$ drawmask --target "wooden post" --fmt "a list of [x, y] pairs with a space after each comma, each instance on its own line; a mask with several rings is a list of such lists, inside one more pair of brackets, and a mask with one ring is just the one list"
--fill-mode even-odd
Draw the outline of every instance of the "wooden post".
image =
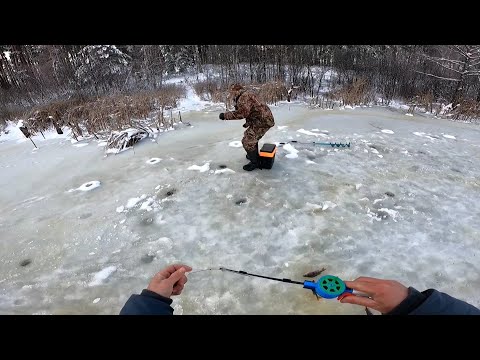
[[35, 148], [39, 149], [38, 148], [31, 138], [29, 138], [35, 147]]
[[31, 135], [27, 128], [24, 126], [22, 126], [18, 129], [20, 129], [26, 138], [30, 139], [32, 143], [35, 147], [35, 148], [39, 149], [38, 148], [31, 138]]

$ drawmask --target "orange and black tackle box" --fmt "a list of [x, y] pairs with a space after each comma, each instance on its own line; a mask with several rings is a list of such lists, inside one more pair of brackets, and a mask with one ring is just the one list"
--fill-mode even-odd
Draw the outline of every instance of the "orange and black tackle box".
[[273, 165], [275, 157], [276, 151], [276, 146], [275, 144], [271, 144], [265, 143], [260, 150], [259, 154], [261, 167], [265, 169], [271, 169]]

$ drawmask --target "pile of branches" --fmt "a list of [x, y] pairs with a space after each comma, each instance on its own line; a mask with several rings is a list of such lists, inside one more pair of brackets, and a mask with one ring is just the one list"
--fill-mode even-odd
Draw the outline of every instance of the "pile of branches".
[[140, 141], [146, 138], [154, 136], [152, 129], [148, 127], [137, 122], [135, 122], [135, 127], [130, 128], [120, 131], [113, 131], [107, 140], [107, 144], [105, 147], [105, 153], [117, 153], [133, 148], [134, 145]]

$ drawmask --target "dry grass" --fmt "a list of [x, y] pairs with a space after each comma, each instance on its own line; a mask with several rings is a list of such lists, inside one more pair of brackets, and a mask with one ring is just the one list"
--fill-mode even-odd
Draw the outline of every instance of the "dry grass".
[[319, 96], [315, 99], [314, 100], [312, 99], [311, 105], [314, 105], [322, 109], [333, 109], [335, 106], [335, 101], [332, 97], [331, 95], [329, 96], [321, 97]]
[[374, 99], [374, 95], [372, 91], [371, 87], [366, 79], [362, 78], [357, 78], [351, 83], [338, 90], [331, 92], [330, 96], [335, 100], [341, 101], [344, 106], [347, 105], [353, 106], [356, 105], [366, 105], [371, 103]]
[[225, 99], [227, 91], [227, 87], [219, 85], [217, 82], [211, 80], [207, 81], [204, 81], [193, 84], [194, 89], [197, 94], [202, 100], [216, 102], [225, 102]]
[[120, 130], [134, 125], [134, 120], [146, 119], [153, 111], [158, 110], [162, 112], [167, 108], [175, 107], [179, 99], [185, 95], [185, 87], [171, 84], [156, 91], [127, 95], [116, 95], [87, 100], [69, 100], [56, 102], [30, 110], [25, 116], [25, 125], [33, 131], [42, 131], [54, 127], [69, 126], [72, 130], [74, 137], [83, 136], [85, 132], [94, 135], [103, 131]]
[[423, 107], [425, 112], [435, 113], [438, 115], [442, 105], [434, 104], [434, 97], [431, 92], [427, 92], [422, 94], [414, 96], [406, 101], [409, 106], [407, 114], [414, 114], [415, 108], [419, 107]]
[[419, 105], [425, 108], [425, 112], [429, 112], [431, 113], [433, 112], [433, 108], [434, 96], [432, 92], [426, 92], [428, 93], [421, 94], [419, 100]]
[[[277, 102], [287, 99], [288, 90], [284, 83], [275, 81], [262, 84], [255, 83], [244, 85], [247, 90], [251, 91], [257, 95], [259, 100], [267, 104], [277, 104]], [[227, 107], [233, 107], [233, 100], [228, 95], [225, 91], [226, 100]]]
[[260, 86], [258, 93], [260, 99], [264, 102], [270, 104], [277, 104], [277, 102], [282, 101], [287, 99], [288, 90], [284, 83], [280, 82], [270, 82], [264, 84]]
[[0, 105], [0, 131], [2, 131], [7, 125], [7, 121], [15, 121], [20, 119], [23, 118], [23, 111], [18, 109], [19, 108], [10, 108], [6, 106]]
[[[269, 104], [275, 104], [279, 101], [286, 100], [288, 91], [285, 85], [281, 82], [271, 82], [262, 84], [255, 83], [243, 85], [245, 88], [253, 92], [258, 96], [259, 100]], [[233, 100], [230, 96], [228, 89], [228, 86], [221, 86], [217, 83], [213, 81], [205, 81], [194, 84], [193, 86], [197, 94], [202, 100], [225, 103], [227, 108], [233, 107]]]
[[477, 123], [480, 118], [480, 102], [476, 101], [472, 99], [462, 99], [459, 105], [452, 112], [454, 120], [459, 120], [473, 122]]

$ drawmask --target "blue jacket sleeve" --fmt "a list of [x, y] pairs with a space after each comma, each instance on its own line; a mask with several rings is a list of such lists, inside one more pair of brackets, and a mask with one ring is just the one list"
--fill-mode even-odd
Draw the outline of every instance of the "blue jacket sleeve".
[[173, 315], [173, 309], [170, 305], [173, 300], [162, 296], [150, 290], [144, 289], [140, 295], [136, 294], [132, 295], [127, 301], [121, 310], [119, 315]]
[[447, 294], [438, 291], [434, 289], [430, 289], [420, 292], [410, 286], [408, 290], [408, 295], [406, 299], [390, 312], [385, 315], [469, 315], [480, 315], [480, 309], [477, 308], [461, 300], [455, 298]]

